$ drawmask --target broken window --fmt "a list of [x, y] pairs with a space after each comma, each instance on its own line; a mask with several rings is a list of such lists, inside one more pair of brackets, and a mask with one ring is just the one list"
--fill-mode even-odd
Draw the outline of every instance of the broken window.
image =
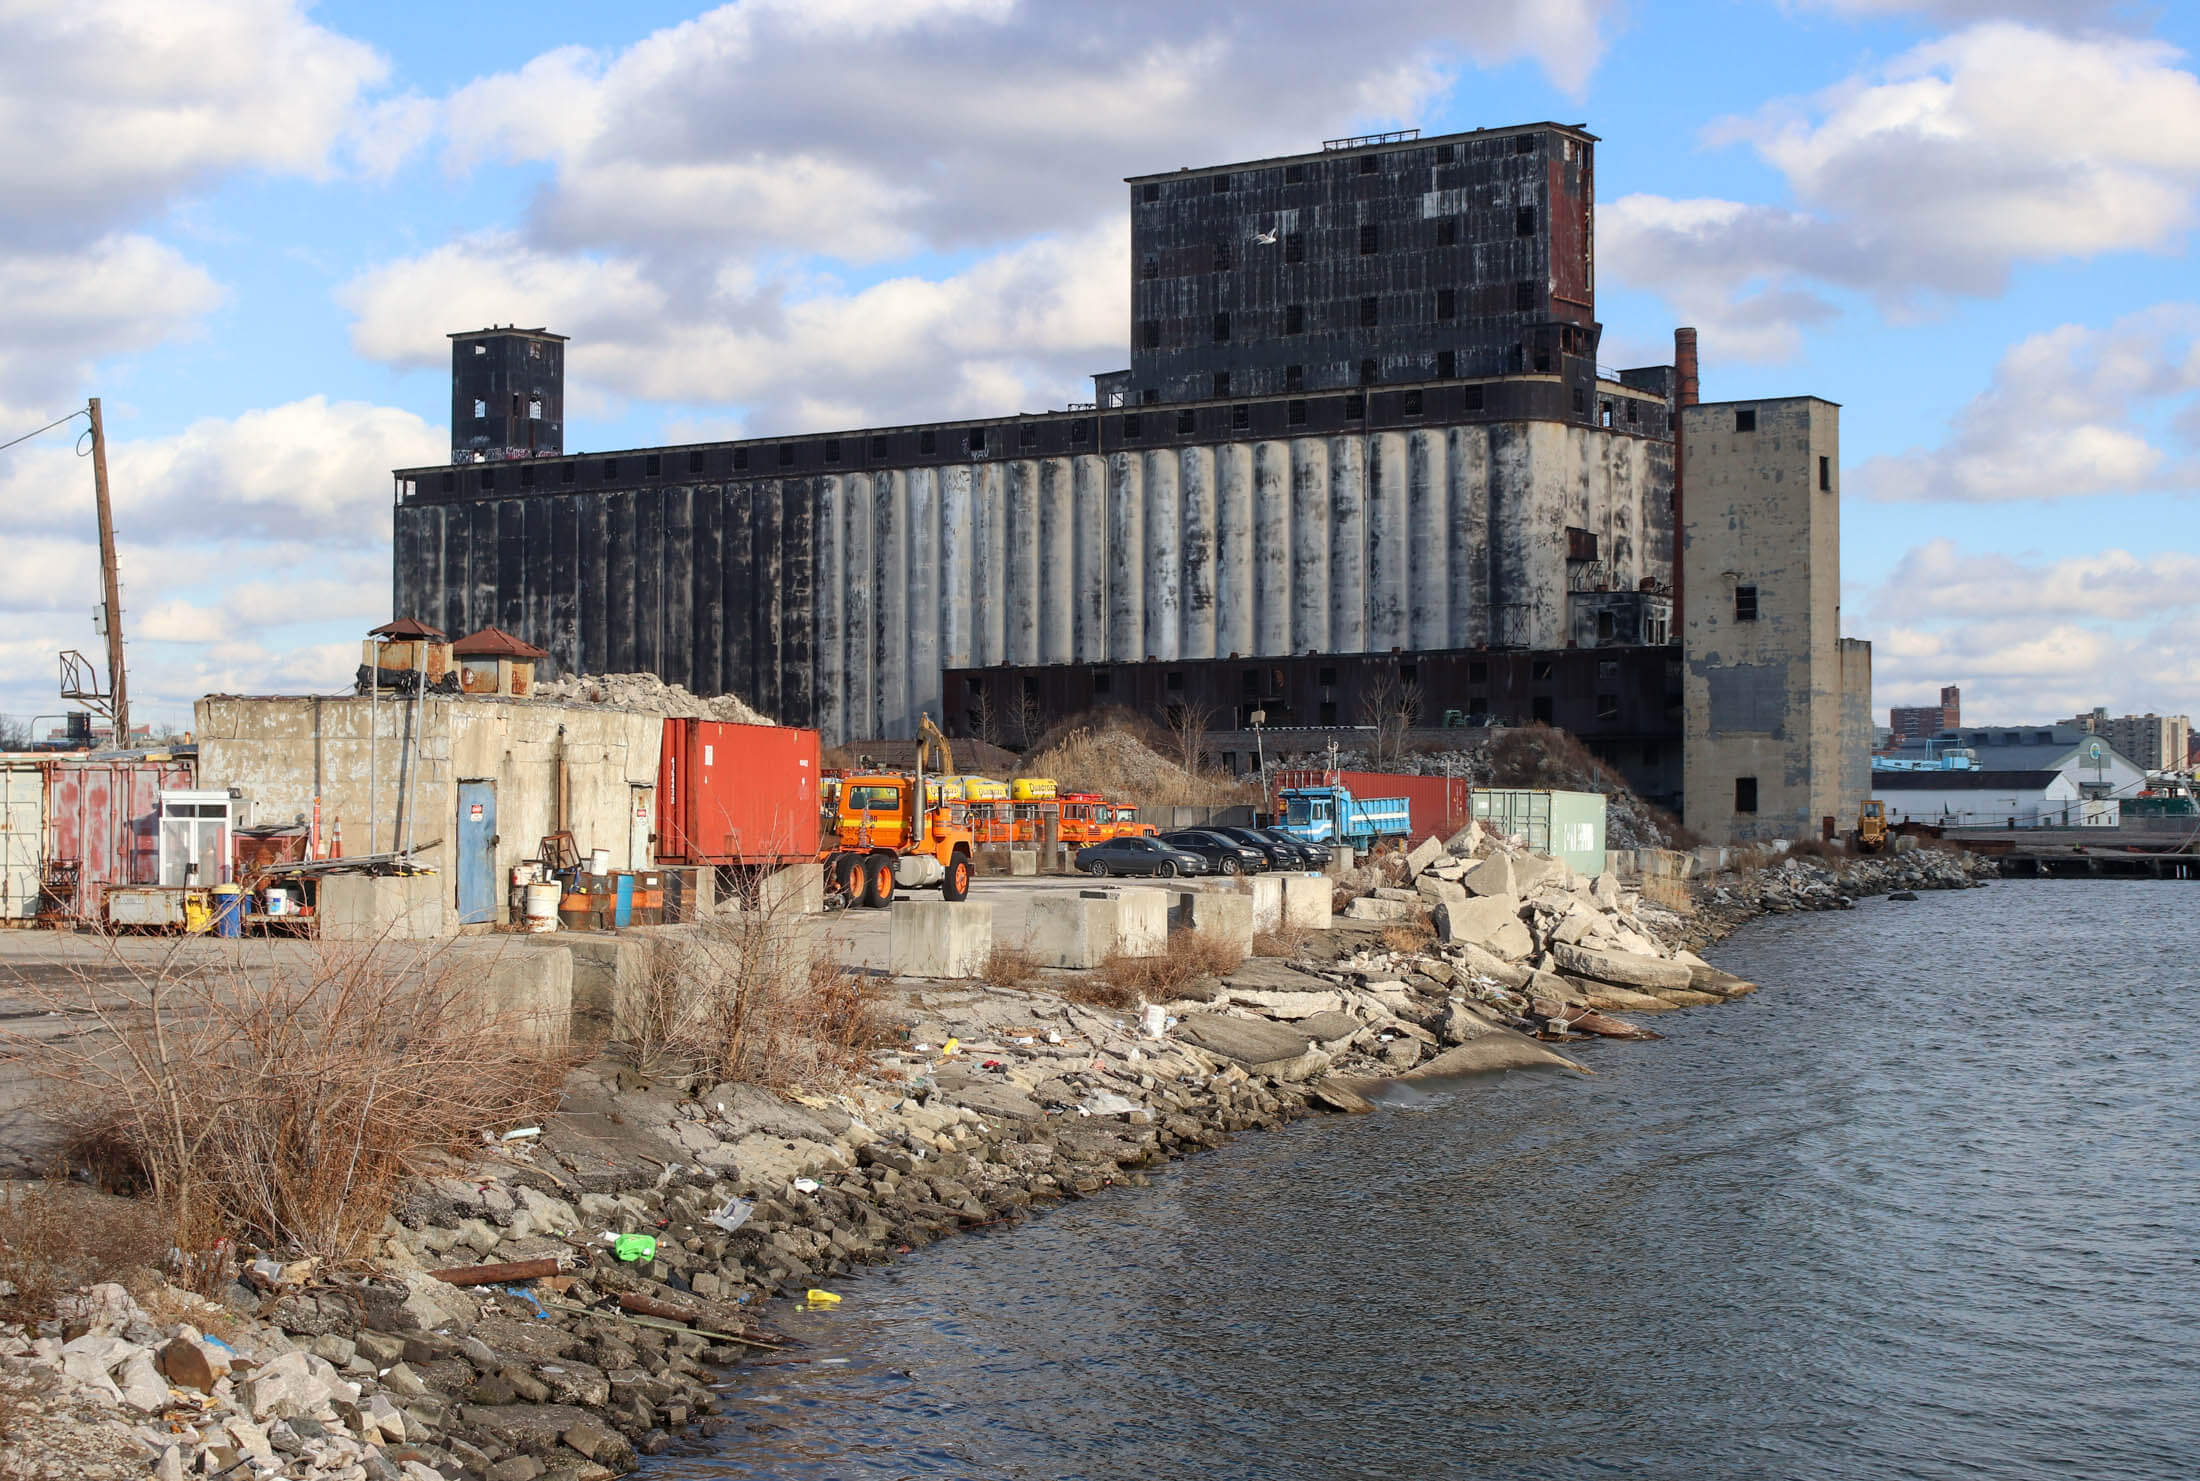
[[969, 431], [966, 441], [966, 448], [973, 453], [982, 453], [988, 450], [988, 434], [986, 428], [976, 428]]
[[1092, 423], [1081, 419], [1071, 424], [1069, 440], [1074, 444], [1089, 443]]
[[1293, 303], [1286, 306], [1285, 334], [1298, 334], [1304, 332], [1305, 324], [1305, 309], [1303, 304]]
[[1456, 246], [1458, 238], [1458, 225], [1456, 217], [1445, 217], [1439, 221], [1437, 229], [1437, 246], [1442, 247]]
[[1294, 164], [1285, 166], [1284, 175], [1284, 184], [1296, 184], [1303, 183], [1306, 178], [1306, 167], [1302, 164]]
[[1436, 314], [1439, 319], [1448, 320], [1456, 318], [1457, 300], [1456, 290], [1451, 288], [1438, 289], [1436, 297]]
[[1141, 420], [1139, 414], [1132, 413], [1123, 416], [1121, 424], [1121, 435], [1126, 439], [1137, 438], [1140, 434]]
[[1141, 195], [1142, 201], [1149, 203], [1158, 201], [1160, 197], [1160, 187], [1158, 183], [1146, 183], [1141, 188]]
[[486, 402], [482, 399], [476, 399], [473, 404], [473, 414], [476, 419], [485, 419], [487, 415]]
[[1818, 486], [1821, 491], [1831, 491], [1830, 472], [1830, 457], [1820, 456], [1818, 460]]
[[1230, 371], [1218, 371], [1213, 373], [1211, 380], [1211, 398], [1216, 399], [1226, 399], [1230, 394], [1231, 382]]
[[1229, 313], [1215, 313], [1212, 323], [1212, 339], [1218, 343], [1227, 342], [1231, 337], [1231, 326]]
[[1140, 322], [1140, 340], [1143, 348], [1151, 349], [1158, 348], [1161, 341], [1159, 320], [1149, 319]]
[[1549, 682], [1553, 679], [1554, 661], [1549, 659], [1531, 660], [1531, 682]]
[[1516, 208], [1515, 217], [1516, 237], [1533, 237], [1537, 231], [1537, 214], [1534, 206], [1521, 206]]
[[1158, 259], [1148, 255], [1142, 262], [1142, 277], [1149, 280], [1159, 278], [1159, 266]]
[[1436, 360], [1436, 377], [1440, 379], [1451, 379], [1457, 375], [1457, 357], [1455, 351], [1446, 350], [1438, 353]]
[[1289, 425], [1297, 426], [1305, 424], [1307, 420], [1307, 403], [1303, 400], [1293, 400], [1287, 403], [1287, 421]]
[[1521, 135], [1515, 137], [1515, 153], [1524, 155], [1535, 152], [1536, 142], [1534, 135]]
[[1484, 409], [1485, 389], [1481, 384], [1464, 387], [1464, 410], [1477, 411]]
[[1178, 411], [1176, 429], [1179, 434], [1193, 434], [1196, 430], [1196, 413], [1188, 409]]
[[1734, 604], [1734, 620], [1738, 622], [1753, 622], [1759, 618], [1758, 588], [1753, 585], [1736, 586]]
[[1754, 777], [1736, 777], [1734, 784], [1734, 811], [1738, 814], [1755, 814], [1758, 809], [1758, 780]]
[[1619, 718], [1619, 704], [1617, 696], [1612, 694], [1599, 694], [1596, 698], [1596, 713], [1598, 722], [1604, 724], [1616, 724]]
[[1213, 194], [1228, 194], [1232, 188], [1232, 177], [1225, 173], [1213, 177]]
[[1754, 432], [1756, 428], [1756, 412], [1754, 408], [1738, 409], [1735, 413], [1735, 431], [1739, 433], [1744, 432]]
[[1250, 426], [1250, 406], [1246, 404], [1238, 404], [1232, 408], [1232, 426], [1234, 430], [1248, 430]]
[[1609, 428], [1614, 425], [1614, 404], [1609, 401], [1602, 401], [1600, 405], [1600, 421], [1602, 426]]
[[1362, 327], [1372, 327], [1379, 324], [1379, 299], [1373, 296], [1361, 297], [1359, 304], [1359, 322]]
[[1304, 366], [1295, 364], [1285, 366], [1285, 382], [1287, 391], [1300, 391], [1304, 389]]
[[1361, 394], [1355, 393], [1346, 396], [1343, 405], [1343, 415], [1346, 420], [1358, 420], [1365, 417], [1365, 397]]
[[1028, 449], [1035, 448], [1038, 441], [1038, 427], [1036, 423], [1024, 423], [1019, 426], [1018, 433], [1019, 448]]
[[1300, 232], [1290, 232], [1285, 239], [1285, 263], [1302, 263], [1305, 259], [1304, 235]]
[[1359, 229], [1358, 248], [1360, 255], [1372, 255], [1379, 251], [1380, 235], [1379, 226], [1374, 223], [1365, 223]]
[[1364, 174], [1378, 173], [1382, 166], [1381, 157], [1373, 154], [1360, 156], [1359, 165], [1359, 173]]
[[1537, 296], [1535, 284], [1531, 281], [1523, 280], [1516, 282], [1514, 296], [1515, 308], [1522, 311], [1533, 310], [1537, 304]]

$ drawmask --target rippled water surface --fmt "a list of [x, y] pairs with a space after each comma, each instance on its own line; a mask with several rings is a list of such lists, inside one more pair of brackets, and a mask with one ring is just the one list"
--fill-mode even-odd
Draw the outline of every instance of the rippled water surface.
[[1315, 1119], [1178, 1164], [1146, 1189], [1115, 1190], [1006, 1230], [963, 1236], [836, 1285], [846, 1303], [830, 1313], [784, 1315], [810, 1362], [744, 1371], [727, 1386], [733, 1423], [708, 1452], [656, 1462], [651, 1478], [2186, 1477], [2200, 1475], [2200, 1055], [2189, 1030], [2200, 887], [2189, 883], [2009, 882], [1990, 889], [1754, 924], [1711, 955], [1767, 990], [1738, 1004], [1663, 1015], [1664, 1042], [1593, 1048], [1594, 1080], [1525, 1072], [1413, 1093], [1372, 1117]]

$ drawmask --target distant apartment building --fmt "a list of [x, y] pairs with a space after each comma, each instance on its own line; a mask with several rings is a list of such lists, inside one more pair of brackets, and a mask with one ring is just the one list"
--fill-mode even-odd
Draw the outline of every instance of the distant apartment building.
[[1890, 708], [1891, 743], [1898, 745], [1908, 741], [1927, 739], [1960, 727], [1960, 688], [1954, 685], [1941, 687], [1938, 705]]
[[2133, 715], [2110, 717], [2103, 706], [2066, 722], [2105, 739], [2118, 752], [2148, 771], [2177, 770], [2189, 764], [2192, 747], [2192, 727], [2188, 716]]

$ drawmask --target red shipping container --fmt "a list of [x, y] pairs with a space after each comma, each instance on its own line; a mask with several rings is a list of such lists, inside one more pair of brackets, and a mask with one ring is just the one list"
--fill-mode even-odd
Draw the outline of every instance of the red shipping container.
[[1431, 835], [1444, 840], [1465, 826], [1471, 817], [1471, 788], [1465, 778], [1352, 771], [1328, 772], [1319, 768], [1278, 770], [1275, 774], [1277, 787], [1339, 785], [1358, 798], [1406, 797], [1410, 805], [1411, 839], [1416, 842]]
[[188, 760], [81, 760], [54, 758], [47, 761], [48, 777], [46, 811], [47, 861], [80, 866], [75, 900], [61, 903], [76, 917], [101, 918], [104, 889], [109, 885], [153, 884], [158, 880], [158, 797], [162, 789], [189, 789], [195, 786], [195, 764]]
[[814, 730], [669, 717], [664, 723], [657, 793], [657, 856], [662, 862], [687, 864], [786, 864], [818, 858], [820, 735]]

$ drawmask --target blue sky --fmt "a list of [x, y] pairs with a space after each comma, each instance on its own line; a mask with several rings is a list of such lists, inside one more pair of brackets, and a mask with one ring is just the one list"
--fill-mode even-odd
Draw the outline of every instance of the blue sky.
[[[179, 724], [207, 690], [341, 688], [363, 629], [387, 616], [389, 467], [443, 459], [448, 331], [510, 320], [572, 334], [567, 444], [573, 450], [1053, 406], [1089, 395], [1082, 376], [1126, 361], [1125, 175], [1307, 148], [1324, 137], [1406, 125], [1437, 131], [1553, 117], [1599, 133], [1599, 286], [1607, 365], [1665, 361], [1675, 323], [1700, 327], [1707, 398], [1814, 393], [1843, 403], [1845, 630], [1875, 640], [1879, 708], [1962, 684], [1970, 719], [2030, 721], [2101, 703], [2118, 710], [2200, 711], [2200, 561], [2185, 534], [2200, 473], [2200, 291], [2190, 253], [2200, 173], [2200, 7], [2051, 0], [1406, 0], [1379, 10], [1319, 3], [1042, 5], [1003, 0], [744, 0], [732, 6], [99, 0], [0, 10], [0, 105], [11, 210], [0, 222], [0, 441], [101, 395], [113, 442], [135, 694], [143, 713]], [[0, 455], [0, 713], [50, 712], [54, 650], [95, 645], [89, 471], [60, 432]]]

